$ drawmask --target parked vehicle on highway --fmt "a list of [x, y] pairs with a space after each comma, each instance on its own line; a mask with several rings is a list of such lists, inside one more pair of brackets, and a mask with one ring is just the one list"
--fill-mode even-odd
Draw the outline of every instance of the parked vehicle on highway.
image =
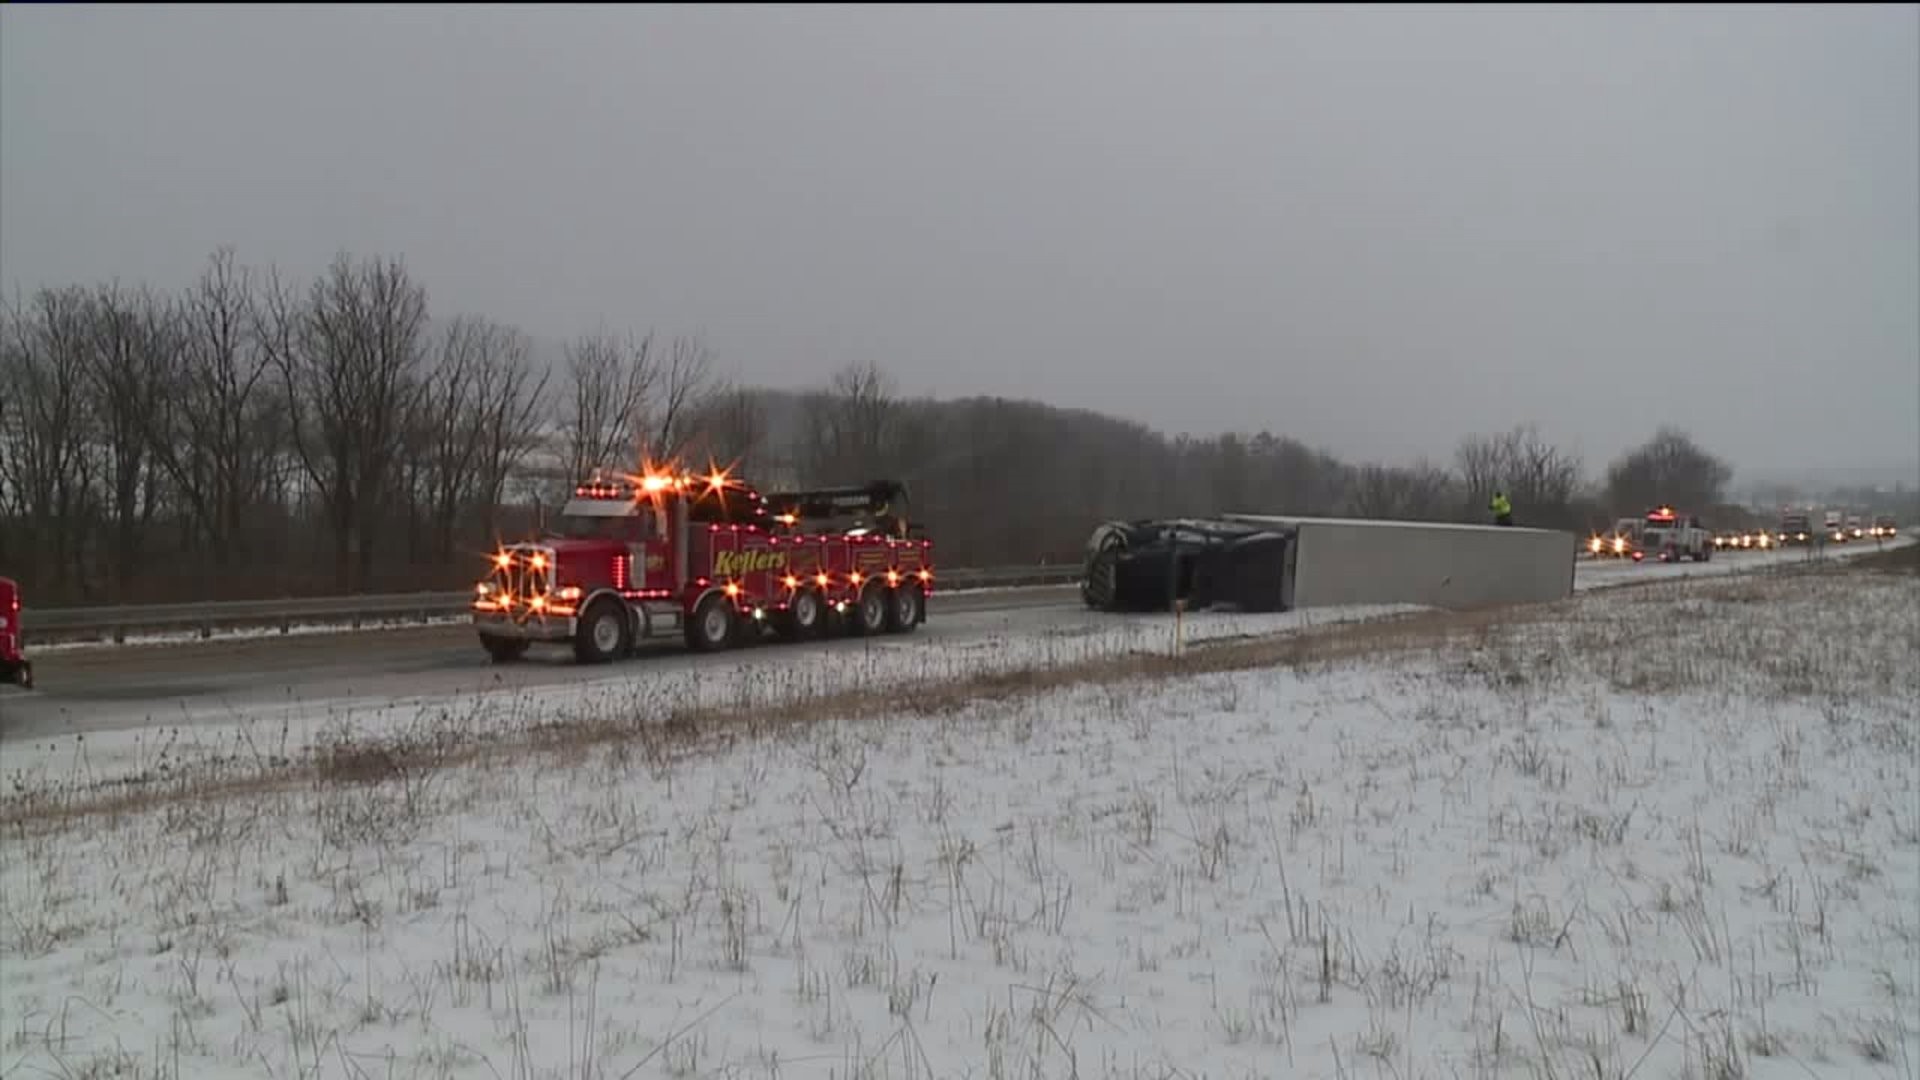
[[1702, 525], [1697, 517], [1690, 515], [1680, 515], [1672, 507], [1662, 506], [1651, 511], [1645, 516], [1642, 540], [1644, 550], [1653, 554], [1661, 562], [1678, 562], [1684, 558], [1699, 562], [1710, 561], [1714, 549], [1711, 532]]
[[1713, 543], [1716, 550], [1769, 550], [1777, 545], [1772, 531], [1762, 528], [1748, 529], [1744, 528], [1714, 534]]
[[1641, 550], [1641, 537], [1643, 522], [1636, 517], [1622, 517], [1606, 532], [1589, 538], [1588, 551], [1591, 556], [1597, 558], [1639, 558]]
[[495, 553], [490, 574], [476, 584], [471, 616], [482, 644], [497, 663], [520, 658], [533, 642], [569, 643], [580, 662], [603, 662], [630, 653], [644, 639], [678, 635], [697, 651], [722, 650], [769, 632], [793, 641], [842, 630], [861, 635], [911, 632], [923, 622], [933, 585], [933, 545], [905, 517], [906, 489], [898, 482], [767, 494], [719, 469], [701, 477], [677, 470], [651, 470], [640, 476], [597, 477], [575, 489], [552, 530], [539, 539], [505, 546]]
[[1845, 542], [1846, 536], [1844, 521], [1842, 512], [1837, 510], [1826, 510], [1823, 516], [1823, 525], [1822, 530], [1827, 540], [1834, 542]]
[[32, 666], [24, 652], [24, 638], [21, 622], [22, 601], [18, 583], [13, 579], [0, 577], [0, 683], [12, 683], [27, 688], [33, 687]]

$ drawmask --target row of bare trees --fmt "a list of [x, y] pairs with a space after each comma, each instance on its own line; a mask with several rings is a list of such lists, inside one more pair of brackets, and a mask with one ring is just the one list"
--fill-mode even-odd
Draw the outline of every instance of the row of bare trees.
[[358, 590], [442, 581], [468, 572], [463, 556], [503, 526], [500, 510], [532, 461], [555, 440], [566, 443], [573, 461], [632, 458], [634, 446], [677, 446], [715, 384], [712, 358], [698, 341], [588, 337], [570, 346], [560, 377], [535, 359], [526, 334], [479, 316], [432, 320], [426, 290], [400, 260], [341, 257], [304, 287], [242, 265], [222, 249], [190, 287], [173, 296], [115, 285], [45, 288], [0, 310], [0, 572], [25, 579], [41, 603]]
[[1703, 505], [1718, 500], [1729, 470], [1672, 429], [1615, 463], [1594, 491], [1583, 486], [1581, 463], [1528, 427], [1465, 438], [1450, 464], [1356, 465], [1272, 432], [1177, 438], [1093, 412], [992, 397], [942, 401], [903, 396], [878, 364], [850, 364], [803, 393], [737, 387], [717, 375], [715, 355], [698, 339], [598, 330], [577, 337], [549, 364], [520, 330], [478, 316], [432, 317], [426, 290], [399, 259], [341, 257], [303, 286], [218, 251], [191, 286], [173, 295], [112, 285], [43, 288], [0, 312], [0, 574], [23, 579], [36, 603], [128, 602], [462, 586], [498, 537], [531, 529], [575, 481], [597, 466], [632, 467], [642, 460], [734, 463], [765, 486], [904, 479], [948, 566], [1074, 559], [1091, 525], [1102, 519], [1235, 510], [1483, 522], [1492, 490], [1508, 491], [1522, 523], [1582, 529], [1660, 498]]

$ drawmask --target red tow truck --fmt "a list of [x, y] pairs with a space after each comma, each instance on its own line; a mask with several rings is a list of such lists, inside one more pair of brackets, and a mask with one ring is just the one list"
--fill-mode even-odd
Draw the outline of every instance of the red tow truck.
[[13, 683], [29, 689], [33, 686], [31, 662], [24, 656], [20, 591], [16, 580], [0, 576], [0, 683]]
[[649, 470], [639, 475], [598, 476], [578, 486], [542, 538], [503, 546], [493, 554], [490, 572], [476, 584], [471, 617], [482, 644], [496, 663], [517, 660], [536, 642], [568, 644], [582, 663], [600, 663], [632, 653], [644, 640], [680, 635], [691, 649], [714, 652], [766, 636], [799, 641], [838, 632], [862, 635], [910, 633], [924, 621], [933, 585], [933, 543], [904, 517], [905, 490], [898, 482], [767, 494], [720, 469], [701, 476], [675, 470]]

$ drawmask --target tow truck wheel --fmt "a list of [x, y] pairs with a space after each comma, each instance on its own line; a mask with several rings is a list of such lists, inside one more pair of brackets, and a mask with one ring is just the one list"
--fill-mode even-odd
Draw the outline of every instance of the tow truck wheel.
[[604, 598], [590, 606], [578, 624], [574, 642], [574, 653], [580, 663], [604, 663], [629, 651], [631, 644], [631, 630], [626, 613], [617, 602]]
[[924, 609], [924, 593], [917, 585], [903, 584], [893, 590], [887, 614], [887, 630], [891, 633], [910, 633], [923, 621]]
[[736, 616], [725, 596], [716, 594], [709, 597], [699, 605], [693, 617], [685, 626], [689, 646], [701, 651], [718, 651], [732, 644], [736, 629]]
[[792, 602], [780, 621], [779, 628], [782, 636], [792, 641], [808, 640], [818, 636], [822, 628], [825, 608], [818, 592], [808, 589], [796, 593]]
[[859, 596], [853, 627], [854, 634], [861, 636], [877, 635], [886, 631], [889, 620], [890, 605], [884, 585], [878, 582], [870, 582]]
[[508, 638], [483, 634], [480, 641], [494, 663], [507, 663], [519, 660], [528, 652], [529, 642], [523, 639]]

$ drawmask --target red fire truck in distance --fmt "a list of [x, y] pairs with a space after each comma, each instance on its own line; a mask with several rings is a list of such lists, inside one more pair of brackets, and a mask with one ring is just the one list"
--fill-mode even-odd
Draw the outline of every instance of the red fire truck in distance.
[[714, 652], [769, 633], [790, 641], [843, 632], [859, 635], [910, 632], [923, 622], [933, 583], [932, 542], [905, 522], [905, 488], [896, 482], [765, 495], [721, 470], [706, 476], [650, 471], [641, 476], [597, 477], [577, 487], [546, 536], [497, 550], [489, 575], [476, 584], [471, 617], [482, 644], [497, 663], [517, 660], [536, 642], [570, 644], [580, 662], [597, 663], [631, 653], [643, 640], [680, 634], [693, 649]]
[[20, 622], [21, 602], [18, 583], [9, 578], [0, 577], [0, 683], [14, 683], [29, 689], [33, 686], [31, 662], [25, 656], [23, 643], [24, 635]]

